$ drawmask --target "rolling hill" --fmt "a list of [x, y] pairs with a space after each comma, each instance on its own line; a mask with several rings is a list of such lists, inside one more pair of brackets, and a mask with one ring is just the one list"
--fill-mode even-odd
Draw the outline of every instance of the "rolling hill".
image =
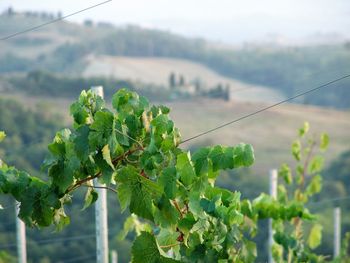
[[199, 81], [205, 89], [213, 88], [220, 84], [224, 86], [229, 85], [232, 91], [232, 97], [236, 100], [274, 102], [284, 99], [284, 96], [279, 92], [266, 87], [248, 84], [231, 78], [225, 77], [217, 73], [203, 65], [198, 63], [183, 59], [147, 57], [132, 57], [94, 56], [87, 59], [87, 66], [83, 73], [84, 77], [95, 77], [97, 76], [114, 77], [118, 79], [124, 79], [144, 83], [154, 84], [160, 86], [169, 87], [169, 75], [174, 72], [177, 76], [182, 75], [188, 83]]
[[[219, 46], [201, 39], [189, 38], [163, 31], [142, 28], [137, 26], [121, 26], [117, 27], [106, 23], [87, 21], [83, 24], [78, 24], [65, 21], [61, 21], [42, 28], [2, 41], [0, 52], [0, 72], [8, 73], [19, 72], [26, 72], [38, 69], [59, 72], [67, 75], [76, 74], [80, 75], [85, 72], [91, 73], [91, 69], [104, 68], [111, 71], [112, 64], [110, 57], [119, 57], [118, 62], [123, 64], [122, 75], [130, 76], [130, 61], [121, 61], [120, 57], [126, 57], [138, 60], [146, 57], [158, 60], [154, 71], [150, 68], [146, 70], [142, 69], [139, 78], [143, 79], [148, 75], [156, 80], [155, 73], [159, 69], [158, 59], [183, 59], [200, 64], [225, 77], [260, 86], [271, 88], [286, 96], [292, 96], [298, 93], [325, 83], [349, 73], [350, 44], [346, 43], [315, 46], [277, 48], [262, 46], [257, 46], [235, 49], [229, 46]], [[0, 15], [0, 36], [4, 37], [48, 21], [56, 15], [26, 12], [10, 14], [4, 13]], [[338, 88], [336, 92], [308, 94], [299, 103], [311, 104], [339, 108], [349, 108], [350, 89], [348, 88], [350, 81], [346, 79], [336, 84]], [[86, 58], [99, 58], [91, 65], [86, 63]], [[265, 97], [259, 94], [257, 97], [264, 101]], [[150, 67], [155, 63], [147, 63]], [[137, 68], [134, 62], [131, 66]], [[185, 69], [190, 72], [190, 68]], [[250, 93], [247, 97], [252, 97]]]

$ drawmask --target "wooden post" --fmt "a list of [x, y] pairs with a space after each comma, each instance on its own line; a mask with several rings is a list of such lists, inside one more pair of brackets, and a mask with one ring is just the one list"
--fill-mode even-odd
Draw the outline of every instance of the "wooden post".
[[[17, 249], [17, 253], [18, 263], [27, 263], [26, 243], [26, 236], [25, 225], [23, 221], [18, 218], [20, 203], [16, 201], [15, 202], [15, 208], [16, 228], [16, 233]], [[2, 167], [3, 163], [1, 159], [0, 160], [0, 168]]]
[[[275, 199], [277, 198], [277, 194], [278, 176], [278, 171], [275, 169], [274, 169], [270, 171], [270, 195]], [[273, 263], [274, 261], [272, 255], [272, 246], [274, 242], [273, 239], [274, 232], [272, 226], [272, 219], [269, 219], [269, 227], [268, 248], [269, 248], [268, 253], [268, 261], [269, 263]]]
[[[98, 194], [98, 198], [95, 205], [96, 237], [96, 258], [98, 263], [108, 263], [109, 259], [108, 250], [108, 233], [107, 210], [107, 194], [106, 189], [96, 188], [95, 190]], [[92, 86], [91, 91], [97, 95], [104, 97], [103, 92], [103, 86], [98, 86], [93, 88]], [[97, 179], [94, 180], [94, 186], [102, 187], [106, 185], [104, 185], [99, 183]]]
[[334, 258], [335, 258], [340, 255], [341, 241], [341, 211], [340, 207], [336, 207], [335, 209], [334, 207]]
[[111, 263], [118, 263], [118, 255], [116, 250], [112, 250], [111, 253]]
[[18, 263], [26, 263], [27, 261], [26, 244], [26, 240], [25, 225], [23, 221], [18, 218], [20, 203], [16, 201], [15, 209], [16, 211], [16, 231], [17, 247], [17, 251]]

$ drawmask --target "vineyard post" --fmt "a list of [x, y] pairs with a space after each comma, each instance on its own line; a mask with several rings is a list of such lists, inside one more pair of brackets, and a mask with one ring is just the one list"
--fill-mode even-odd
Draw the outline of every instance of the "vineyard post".
[[[270, 189], [270, 194], [275, 200], [277, 197], [277, 189], [278, 177], [278, 173], [276, 169], [272, 169], [271, 171], [270, 169], [270, 185], [269, 183]], [[269, 263], [273, 263], [274, 261], [272, 255], [272, 249], [271, 249], [274, 242], [273, 240], [273, 236], [272, 219], [269, 219], [269, 225], [268, 232], [269, 230], [268, 245], [268, 261]]]
[[[93, 183], [97, 188], [95, 189], [98, 194], [98, 198], [95, 205], [95, 212], [96, 234], [96, 254], [97, 262], [102, 263], [108, 263], [109, 259], [108, 246], [108, 234], [107, 211], [107, 190], [103, 188], [98, 188], [106, 186], [99, 183], [96, 178]], [[103, 98], [104, 97], [103, 90], [102, 86], [91, 87], [91, 91], [97, 95]]]
[[[26, 242], [25, 225], [23, 221], [21, 221], [18, 217], [20, 203], [16, 201], [15, 206], [16, 226], [16, 232], [17, 246], [17, 250], [18, 262], [21, 263], [27, 263]], [[0, 160], [0, 169], [3, 163], [1, 159]]]
[[24, 223], [18, 216], [19, 211], [20, 203], [16, 201], [15, 209], [16, 213], [16, 231], [17, 247], [17, 251], [18, 263], [25, 263], [27, 262], [26, 243], [26, 234], [25, 225]]
[[118, 255], [116, 250], [112, 250], [111, 253], [111, 263], [118, 263]]
[[341, 211], [340, 207], [336, 207], [335, 209], [334, 207], [334, 258], [335, 258], [340, 255], [341, 237]]

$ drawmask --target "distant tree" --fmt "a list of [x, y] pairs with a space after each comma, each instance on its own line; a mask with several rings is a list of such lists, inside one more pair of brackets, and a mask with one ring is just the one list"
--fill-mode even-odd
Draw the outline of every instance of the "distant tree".
[[84, 21], [84, 26], [88, 27], [92, 27], [93, 25], [93, 21], [89, 19], [88, 19]]
[[223, 86], [220, 82], [217, 86], [217, 89], [219, 93], [222, 93], [223, 91]]
[[223, 93], [224, 100], [229, 101], [230, 99], [230, 85], [228, 84], [226, 84], [224, 94]]
[[171, 88], [175, 88], [176, 86], [176, 76], [174, 72], [171, 72], [169, 76], [169, 87]]
[[58, 11], [57, 16], [58, 19], [62, 18], [62, 16], [63, 16], [61, 11]]
[[14, 9], [10, 6], [7, 10], [7, 14], [8, 16], [12, 16], [14, 13]]
[[179, 77], [179, 86], [184, 86], [185, 84], [185, 79], [183, 75], [181, 74]]

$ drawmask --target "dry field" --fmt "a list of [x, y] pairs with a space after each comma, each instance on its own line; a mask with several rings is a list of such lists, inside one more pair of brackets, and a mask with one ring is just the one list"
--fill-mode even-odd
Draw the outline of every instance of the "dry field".
[[234, 79], [225, 77], [215, 72], [204, 65], [183, 59], [167, 58], [127, 57], [97, 56], [92, 56], [88, 58], [86, 69], [83, 74], [85, 76], [103, 76], [108, 77], [112, 76], [119, 79], [127, 79], [143, 83], [155, 84], [166, 87], [168, 86], [169, 75], [173, 72], [178, 76], [182, 74], [187, 82], [199, 81], [203, 84], [204, 88], [210, 88], [214, 87], [220, 83], [224, 86], [228, 84], [233, 91], [233, 95], [236, 99], [246, 101], [267, 101], [271, 102], [280, 100], [284, 97], [278, 92], [269, 88], [265, 87], [248, 84]]

